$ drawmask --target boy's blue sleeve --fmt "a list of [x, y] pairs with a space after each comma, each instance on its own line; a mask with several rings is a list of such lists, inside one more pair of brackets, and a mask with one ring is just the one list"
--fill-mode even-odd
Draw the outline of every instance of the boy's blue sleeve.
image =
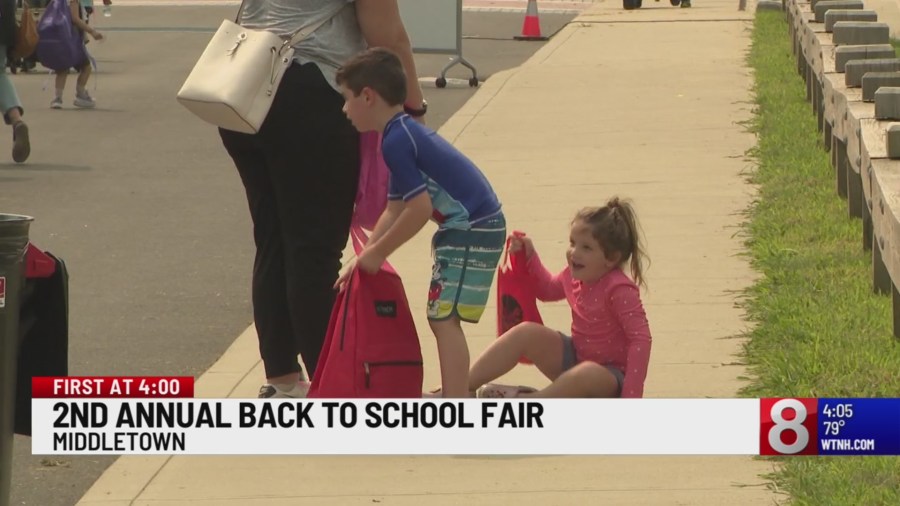
[[402, 200], [407, 201], [427, 190], [425, 178], [419, 169], [417, 158], [417, 149], [414, 139], [402, 125], [397, 125], [398, 130], [385, 138], [382, 147], [382, 153], [386, 164], [390, 171], [390, 177], [388, 198], [392, 200]]
[[387, 196], [388, 200], [402, 200], [402, 193], [396, 188], [394, 184], [394, 180], [393, 176], [389, 174], [388, 185], [388, 194]]

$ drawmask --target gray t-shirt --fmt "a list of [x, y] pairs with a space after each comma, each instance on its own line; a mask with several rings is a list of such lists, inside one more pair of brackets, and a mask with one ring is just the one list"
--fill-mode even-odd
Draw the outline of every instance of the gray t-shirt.
[[240, 17], [240, 24], [248, 28], [263, 29], [285, 37], [290, 36], [298, 30], [326, 18], [340, 8], [339, 12], [327, 21], [308, 37], [295, 45], [294, 60], [301, 64], [311, 62], [315, 63], [320, 69], [328, 82], [337, 90], [335, 76], [337, 69], [353, 56], [367, 47], [357, 21], [353, 0], [245, 0], [243, 10]]

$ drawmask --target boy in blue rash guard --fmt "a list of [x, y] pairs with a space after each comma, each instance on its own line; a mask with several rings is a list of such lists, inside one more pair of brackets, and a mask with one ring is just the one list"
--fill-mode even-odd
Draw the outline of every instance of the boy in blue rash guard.
[[[434, 262], [428, 296], [428, 320], [436, 339], [440, 363], [443, 397], [468, 397], [469, 352], [460, 321], [477, 323], [483, 313], [498, 262], [505, 242], [506, 227], [499, 200], [482, 172], [466, 157], [445, 140], [410, 115], [421, 117], [425, 111], [424, 105], [406, 106], [405, 74], [397, 55], [383, 48], [374, 48], [361, 53], [345, 64], [335, 77], [345, 99], [344, 112], [359, 131], [378, 131], [383, 134], [382, 149], [390, 174], [387, 208], [379, 219], [368, 243], [356, 260], [356, 266], [369, 273], [375, 273], [390, 254], [420, 231], [430, 218], [439, 225], [432, 242]], [[336, 286], [343, 286], [353, 266], [340, 277]]]

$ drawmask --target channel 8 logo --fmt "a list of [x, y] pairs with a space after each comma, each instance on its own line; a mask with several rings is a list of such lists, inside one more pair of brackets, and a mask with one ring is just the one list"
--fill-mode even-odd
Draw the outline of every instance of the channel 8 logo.
[[769, 398], [760, 400], [760, 455], [817, 455], [817, 399], [805, 398]]

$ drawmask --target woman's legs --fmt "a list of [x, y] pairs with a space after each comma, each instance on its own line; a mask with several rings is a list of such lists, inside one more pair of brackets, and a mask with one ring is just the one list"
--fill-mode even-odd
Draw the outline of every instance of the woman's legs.
[[299, 377], [297, 354], [301, 355], [311, 376], [314, 372], [324, 339], [335, 294], [332, 287], [340, 269], [340, 258], [347, 239], [358, 177], [359, 160], [358, 135], [341, 111], [342, 99], [327, 83], [315, 66], [294, 64], [285, 74], [268, 117], [259, 134], [250, 135], [220, 130], [225, 146], [238, 168], [248, 196], [257, 250], [253, 278], [254, 315], [267, 377], [271, 383], [290, 383], [286, 379]]
[[24, 162], [30, 154], [30, 144], [28, 128], [22, 120], [23, 109], [15, 88], [5, 70], [7, 61], [6, 46], [0, 45], [0, 108], [3, 112], [5, 123], [13, 126], [13, 143], [12, 156], [15, 162], [20, 163]]
[[284, 76], [270, 114], [259, 134], [265, 141], [266, 159], [270, 172], [282, 235], [284, 278], [286, 282], [286, 302], [292, 330], [289, 334], [311, 377], [315, 371], [327, 329], [336, 293], [333, 286], [339, 274], [343, 249], [347, 242], [359, 174], [359, 135], [342, 112], [343, 98], [326, 81], [314, 64], [299, 65], [294, 64]]
[[505, 333], [490, 345], [475, 362], [469, 373], [469, 390], [473, 391], [507, 373], [516, 366], [520, 357], [524, 355], [549, 379], [554, 380], [562, 373], [563, 353], [563, 338], [557, 331], [536, 323], [524, 322]]
[[252, 289], [253, 314], [259, 341], [260, 354], [264, 363], [267, 381], [276, 384], [286, 384], [296, 382], [300, 375], [300, 369], [291, 337], [292, 333], [286, 298], [286, 283], [284, 269], [282, 234], [276, 206], [272, 196], [274, 192], [265, 161], [264, 153], [257, 136], [220, 129], [220, 135], [226, 149], [236, 165], [245, 189], [253, 226], [253, 233], [256, 250], [253, 270]]
[[22, 107], [14, 85], [5, 70], [7, 63], [7, 47], [0, 44], [0, 106], [4, 112], [6, 124], [11, 124], [20, 119]]

